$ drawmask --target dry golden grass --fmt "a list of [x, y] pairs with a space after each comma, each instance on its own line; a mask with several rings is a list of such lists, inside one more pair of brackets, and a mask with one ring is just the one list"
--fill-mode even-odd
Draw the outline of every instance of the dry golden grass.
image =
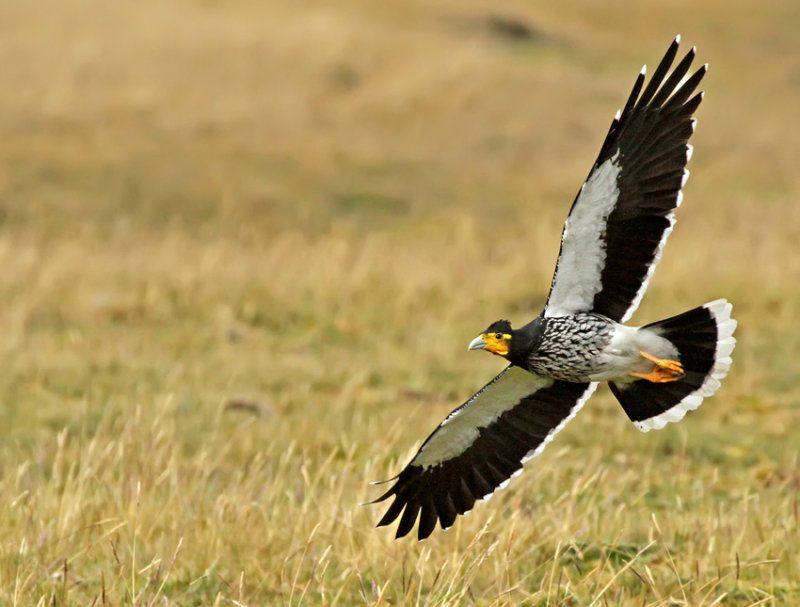
[[[799, 12], [793, 3], [571, 3], [537, 8], [528, 3], [359, 1], [110, 3], [54, 0], [43, 3], [6, 2], [0, 9], [0, 418], [0, 603], [12, 605], [301, 605], [751, 605], [800, 603], [798, 508], [800, 257], [797, 103], [800, 93]], [[378, 494], [367, 482], [395, 474], [444, 415], [502, 368], [501, 361], [464, 350], [475, 333], [501, 315], [519, 323], [539, 311], [549, 282], [565, 213], [641, 63], [655, 63], [676, 31], [711, 64], [686, 194], [677, 227], [636, 321], [648, 322], [725, 295], [741, 324], [734, 366], [720, 393], [680, 424], [643, 436], [604, 390], [507, 489], [425, 544], [373, 527], [383, 508], [358, 506]], [[518, 41], [498, 32], [497, 15], [529, 23], [533, 37]]]

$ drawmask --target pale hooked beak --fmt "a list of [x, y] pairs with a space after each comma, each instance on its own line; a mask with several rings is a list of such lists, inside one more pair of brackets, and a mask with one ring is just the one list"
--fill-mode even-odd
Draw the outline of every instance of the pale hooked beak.
[[478, 336], [470, 342], [469, 347], [468, 345], [468, 350], [474, 350], [486, 348], [487, 343], [483, 340], [483, 336]]

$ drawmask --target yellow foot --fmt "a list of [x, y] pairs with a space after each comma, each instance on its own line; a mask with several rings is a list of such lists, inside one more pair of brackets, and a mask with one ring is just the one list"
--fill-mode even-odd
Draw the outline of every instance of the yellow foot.
[[634, 372], [629, 373], [629, 375], [650, 381], [656, 383], [664, 383], [678, 380], [684, 375], [684, 371], [680, 362], [667, 359], [660, 359], [640, 350], [640, 355], [654, 363], [655, 366], [651, 372], [646, 374]]

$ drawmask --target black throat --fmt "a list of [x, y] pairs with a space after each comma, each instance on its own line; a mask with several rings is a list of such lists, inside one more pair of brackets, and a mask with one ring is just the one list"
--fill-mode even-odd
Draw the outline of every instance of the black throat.
[[541, 343], [546, 321], [541, 315], [524, 326], [517, 330], [513, 331], [512, 339], [509, 344], [509, 352], [506, 358], [513, 364], [523, 368], [527, 368], [527, 361], [530, 354], [536, 351]]

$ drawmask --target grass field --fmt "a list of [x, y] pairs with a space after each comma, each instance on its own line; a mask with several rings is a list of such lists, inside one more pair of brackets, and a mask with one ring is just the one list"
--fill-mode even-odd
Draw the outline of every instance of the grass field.
[[[800, 202], [798, 105], [800, 97], [800, 9], [795, 2], [611, 2], [531, 3], [366, 1], [106, 3], [84, 0], [2, 3], [0, 26], [0, 605], [800, 605], [800, 365]], [[358, 505], [379, 495], [367, 482], [395, 475], [444, 416], [502, 368], [502, 360], [464, 349], [478, 332], [500, 316], [518, 324], [538, 313], [549, 285], [565, 214], [642, 62], [654, 65], [676, 32], [709, 64], [689, 180], [675, 231], [634, 323], [648, 323], [722, 296], [731, 300], [740, 325], [732, 372], [717, 395], [679, 424], [646, 434], [638, 433], [605, 388], [508, 489], [423, 544], [374, 527], [384, 507]]]

